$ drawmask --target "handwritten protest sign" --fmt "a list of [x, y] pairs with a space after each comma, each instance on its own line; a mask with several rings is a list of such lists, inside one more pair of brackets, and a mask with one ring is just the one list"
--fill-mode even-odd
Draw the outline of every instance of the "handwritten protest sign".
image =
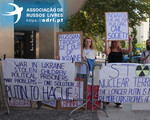
[[129, 35], [128, 28], [128, 13], [126, 12], [107, 12], [105, 13], [106, 29], [106, 39], [109, 40], [128, 40], [128, 33]]
[[137, 64], [129, 63], [131, 64], [119, 63], [114, 63], [110, 64], [107, 64], [107, 66], [103, 65], [101, 70], [100, 71], [99, 90], [99, 100], [100, 100], [107, 102], [124, 103], [145, 103], [150, 102], [150, 64], [140, 65], [142, 64]]
[[8, 98], [8, 102], [9, 106], [18, 107], [31, 107], [30, 101], [28, 100], [19, 99], [15, 98]]
[[[80, 99], [78, 98], [83, 99], [83, 81], [78, 82], [80, 81], [75, 81], [74, 90], [74, 94], [73, 92], [74, 96], [74, 99]], [[69, 100], [71, 101], [61, 101], [61, 107], [77, 107], [83, 104], [83, 101], [75, 101]], [[80, 91], [80, 95], [79, 93]]]
[[72, 99], [73, 97], [74, 78], [75, 76], [75, 67], [74, 63], [61, 61], [55, 60], [45, 60], [31, 59], [33, 60], [25, 59], [4, 59], [6, 60], [2, 60], [2, 65], [4, 77], [5, 85], [6, 92], [9, 98], [14, 98], [31, 100], [36, 101], [44, 101], [54, 99], [60, 99], [64, 100]]
[[72, 61], [72, 59], [75, 61], [81, 61], [81, 56], [82, 52], [81, 54], [82, 48], [82, 32], [59, 32], [61, 33], [57, 33], [57, 49], [58, 47], [57, 53], [57, 57], [58, 55], [60, 60], [68, 61]]

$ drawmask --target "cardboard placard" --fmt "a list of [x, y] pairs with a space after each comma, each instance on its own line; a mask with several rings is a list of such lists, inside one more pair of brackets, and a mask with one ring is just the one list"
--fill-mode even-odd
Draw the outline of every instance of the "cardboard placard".
[[83, 33], [81, 32], [58, 32], [57, 35], [57, 57], [59, 57], [59, 60], [68, 61], [72, 61], [72, 59], [77, 62], [78, 60], [78, 62], [82, 60], [82, 48], [83, 50], [82, 43], [82, 39]]
[[120, 40], [128, 40], [129, 38], [129, 29], [128, 25], [129, 27], [128, 22], [128, 13], [126, 12], [106, 12], [105, 14], [105, 18], [106, 34], [106, 39], [109, 40], [114, 40], [112, 41], [117, 40], [117, 41]]

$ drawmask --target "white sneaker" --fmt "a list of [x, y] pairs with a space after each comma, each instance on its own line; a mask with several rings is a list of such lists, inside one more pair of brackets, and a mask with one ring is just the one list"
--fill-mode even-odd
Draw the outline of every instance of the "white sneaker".
[[92, 85], [92, 77], [88, 77], [88, 85]]
[[90, 78], [92, 75], [92, 71], [90, 71]]

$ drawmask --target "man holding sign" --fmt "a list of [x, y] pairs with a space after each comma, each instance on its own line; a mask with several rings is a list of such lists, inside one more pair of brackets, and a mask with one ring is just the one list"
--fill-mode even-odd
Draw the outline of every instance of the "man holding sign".
[[[108, 63], [121, 63], [123, 59], [123, 55], [124, 55], [128, 54], [132, 52], [132, 40], [130, 36], [129, 39], [129, 48], [127, 49], [121, 48], [120, 44], [120, 40], [127, 40], [128, 36], [124, 35], [121, 36], [122, 33], [125, 34], [127, 33], [128, 35], [128, 28], [125, 27], [128, 27], [128, 23], [125, 22], [129, 21], [127, 19], [126, 13], [106, 13], [106, 25], [107, 29], [106, 29], [107, 31], [106, 32], [107, 34], [105, 42], [105, 52], [108, 57]], [[113, 40], [111, 41], [111, 45], [109, 48], [108, 44], [108, 40]], [[115, 104], [119, 107], [122, 107], [121, 103], [117, 103]], [[104, 104], [107, 104], [108, 106], [109, 103], [104, 102]], [[124, 17], [124, 20], [125, 18], [124, 22], [122, 21]], [[109, 36], [111, 35], [112, 37]]]

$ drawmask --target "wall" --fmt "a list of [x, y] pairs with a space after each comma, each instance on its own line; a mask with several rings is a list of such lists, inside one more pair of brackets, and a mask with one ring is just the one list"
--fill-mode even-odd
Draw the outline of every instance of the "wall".
[[[13, 23], [14, 19], [12, 16], [8, 16], [7, 18], [7, 22], [9, 22], [9, 26], [7, 26], [7, 25], [3, 20], [1, 17], [2, 11], [0, 13], [0, 24], [1, 22], [0, 27], [0, 58], [3, 58], [4, 54], [6, 54], [6, 57], [9, 58], [13, 58], [14, 56], [14, 21]], [[0, 88], [0, 107], [4, 106], [3, 105], [2, 98], [2, 92]], [[0, 64], [0, 76], [2, 79], [2, 70], [1, 61]], [[8, 2], [8, 3], [11, 2], [12, 4], [13, 0], [6, 0], [5, 0], [5, 2], [9, 1]], [[12, 11], [14, 11], [10, 9], [12, 8], [7, 8], [7, 10]], [[0, 3], [4, 1], [4, 0], [0, 0]], [[1, 85], [1, 81], [0, 80], [0, 85]], [[4, 86], [3, 84], [2, 86]], [[1, 89], [1, 86], [0, 87]]]

